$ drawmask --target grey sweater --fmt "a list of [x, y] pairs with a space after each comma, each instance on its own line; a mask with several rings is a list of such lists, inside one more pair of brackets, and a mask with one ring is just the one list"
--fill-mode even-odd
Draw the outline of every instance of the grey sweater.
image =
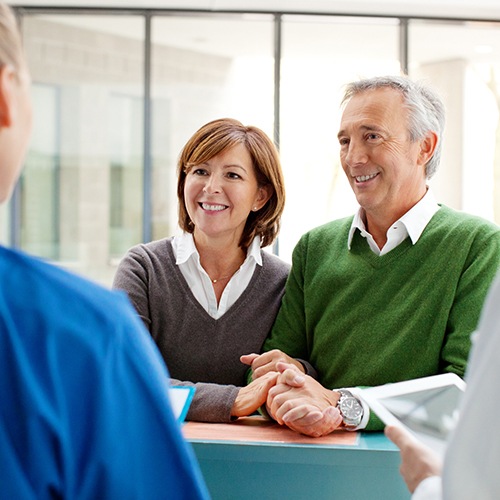
[[262, 251], [263, 266], [257, 265], [253, 276], [247, 288], [228, 311], [218, 319], [212, 318], [195, 298], [176, 264], [170, 238], [132, 247], [122, 260], [115, 275], [113, 287], [125, 290], [156, 343], [168, 367], [174, 385], [195, 385], [196, 392], [187, 416], [188, 420], [212, 422], [226, 422], [231, 420], [230, 412], [240, 387], [246, 385], [246, 373], [248, 368], [239, 361], [240, 354], [260, 353], [262, 345], [270, 331], [279, 308], [290, 266], [274, 256]]

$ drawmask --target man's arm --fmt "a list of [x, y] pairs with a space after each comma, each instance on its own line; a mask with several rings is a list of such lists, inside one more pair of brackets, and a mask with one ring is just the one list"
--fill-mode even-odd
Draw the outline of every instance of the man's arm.
[[449, 313], [446, 336], [441, 352], [442, 372], [454, 372], [463, 378], [467, 363], [470, 347], [470, 335], [476, 328], [486, 295], [495, 276], [500, 267], [500, 231], [490, 232], [486, 236], [478, 235], [472, 244], [456, 289], [455, 299]]
[[287, 281], [281, 306], [270, 334], [263, 346], [264, 355], [259, 359], [254, 357], [241, 360], [246, 364], [250, 364], [255, 371], [253, 379], [270, 371], [276, 370], [276, 364], [280, 361], [295, 364], [298, 369], [314, 377], [316, 373], [314, 369], [308, 362], [309, 352], [307, 344], [303, 269], [305, 265], [308, 235], [304, 235], [294, 249], [292, 259], [292, 267]]

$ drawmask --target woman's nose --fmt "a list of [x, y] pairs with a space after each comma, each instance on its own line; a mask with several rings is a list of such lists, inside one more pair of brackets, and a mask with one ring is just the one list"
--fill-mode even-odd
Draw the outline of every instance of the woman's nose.
[[222, 190], [220, 181], [217, 176], [213, 175], [209, 175], [206, 179], [205, 186], [204, 185], [203, 191], [208, 194], [213, 194], [220, 193]]

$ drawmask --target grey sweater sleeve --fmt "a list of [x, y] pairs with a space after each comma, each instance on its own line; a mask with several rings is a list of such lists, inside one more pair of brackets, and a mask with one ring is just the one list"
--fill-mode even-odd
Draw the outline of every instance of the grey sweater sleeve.
[[233, 385], [224, 385], [209, 383], [193, 383], [171, 379], [171, 385], [193, 386], [195, 389], [195, 393], [187, 415], [186, 419], [190, 421], [196, 421], [216, 423], [226, 423], [232, 421], [231, 412], [232, 408], [240, 388]]

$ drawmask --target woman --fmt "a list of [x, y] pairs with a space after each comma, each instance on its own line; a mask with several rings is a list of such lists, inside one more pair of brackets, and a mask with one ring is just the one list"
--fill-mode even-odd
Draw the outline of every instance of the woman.
[[195, 133], [182, 150], [178, 164], [178, 187], [180, 235], [133, 247], [119, 265], [113, 286], [125, 290], [156, 342], [169, 369], [174, 385], [194, 384], [197, 390], [186, 419], [210, 422], [226, 422], [236, 417], [250, 414], [266, 401], [267, 391], [274, 384], [276, 375], [271, 373], [262, 381], [257, 380], [246, 387], [246, 366], [239, 361], [240, 356], [252, 352], [260, 352], [262, 344], [271, 328], [280, 304], [290, 266], [261, 248], [269, 245], [276, 239], [285, 198], [283, 177], [278, 154], [271, 140], [258, 127], [244, 126], [234, 119], [219, 119], [206, 124]]

